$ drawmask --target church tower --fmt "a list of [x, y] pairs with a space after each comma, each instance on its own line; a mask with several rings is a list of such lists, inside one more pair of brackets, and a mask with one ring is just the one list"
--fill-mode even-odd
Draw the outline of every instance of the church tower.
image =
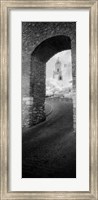
[[59, 59], [60, 58], [58, 58], [55, 64], [55, 70], [53, 72], [53, 78], [58, 80], [62, 80], [62, 72], [61, 65], [62, 65]]

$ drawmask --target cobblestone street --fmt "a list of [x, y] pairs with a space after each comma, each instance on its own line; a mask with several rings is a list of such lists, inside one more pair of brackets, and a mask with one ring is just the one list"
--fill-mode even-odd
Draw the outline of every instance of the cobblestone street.
[[47, 116], [47, 120], [32, 128], [27, 129], [23, 131], [22, 150], [23, 154], [22, 155], [22, 177], [25, 178], [75, 178], [76, 176], [76, 137], [74, 132], [73, 131], [73, 109], [72, 102], [71, 100], [57, 99], [52, 99], [48, 101], [48, 105], [50, 103], [52, 108], [52, 112]]

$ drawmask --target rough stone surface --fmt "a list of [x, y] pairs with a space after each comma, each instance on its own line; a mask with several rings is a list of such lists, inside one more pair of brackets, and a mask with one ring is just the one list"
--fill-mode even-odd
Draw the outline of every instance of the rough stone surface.
[[[45, 110], [44, 106], [45, 96], [45, 69], [46, 61], [56, 53], [57, 53], [65, 49], [71, 49], [72, 51], [72, 65], [73, 87], [73, 100], [74, 122], [74, 127], [75, 125], [75, 120], [76, 116], [75, 112], [76, 104], [75, 98], [76, 98], [76, 48], [76, 23], [72, 22], [36, 22], [23, 22], [22, 25], [22, 93], [23, 97], [33, 97], [33, 101], [34, 101], [32, 105], [28, 105], [23, 102], [22, 110], [23, 112], [23, 122], [22, 120], [23, 127], [28, 126], [26, 127], [31, 126], [41, 121], [45, 120]], [[47, 42], [48, 39], [55, 36], [59, 36], [59, 38], [63, 37], [64, 36], [65, 40], [64, 45], [61, 41], [62, 39], [57, 40], [57, 42], [52, 40], [48, 43]], [[70, 46], [70, 42], [71, 40], [71, 44]]]

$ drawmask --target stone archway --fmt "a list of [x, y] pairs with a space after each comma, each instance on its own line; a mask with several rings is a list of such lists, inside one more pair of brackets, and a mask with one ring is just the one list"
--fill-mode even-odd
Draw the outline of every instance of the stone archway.
[[[30, 96], [33, 97], [33, 103], [30, 107], [29, 114], [29, 126], [31, 126], [39, 123], [45, 120], [46, 118], [45, 113], [45, 109], [44, 105], [45, 101], [45, 83], [46, 73], [45, 75], [46, 62], [53, 56], [57, 53], [62, 51], [64, 50], [68, 50], [73, 48], [72, 53], [72, 68], [74, 67], [75, 63], [73, 58], [76, 56], [74, 50], [75, 48], [73, 44], [71, 48], [71, 42], [70, 37], [62, 35], [58, 35], [47, 39], [40, 43], [31, 54], [31, 66], [30, 85]], [[72, 74], [73, 78], [73, 90], [74, 92], [75, 84], [74, 77], [74, 73]], [[73, 100], [74, 105], [73, 107], [74, 113], [74, 117], [75, 115], [75, 100]], [[73, 72], [75, 71], [73, 68]], [[73, 96], [74, 98], [74, 95]]]

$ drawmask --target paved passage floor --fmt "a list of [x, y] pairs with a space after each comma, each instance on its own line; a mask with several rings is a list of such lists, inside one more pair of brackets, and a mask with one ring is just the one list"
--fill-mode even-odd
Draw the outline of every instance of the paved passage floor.
[[22, 146], [22, 177], [25, 178], [75, 178], [76, 176], [76, 135], [73, 131], [73, 111], [72, 102], [71, 100], [61, 99], [52, 99], [47, 102], [50, 103], [52, 110], [46, 121], [32, 128], [23, 131]]

